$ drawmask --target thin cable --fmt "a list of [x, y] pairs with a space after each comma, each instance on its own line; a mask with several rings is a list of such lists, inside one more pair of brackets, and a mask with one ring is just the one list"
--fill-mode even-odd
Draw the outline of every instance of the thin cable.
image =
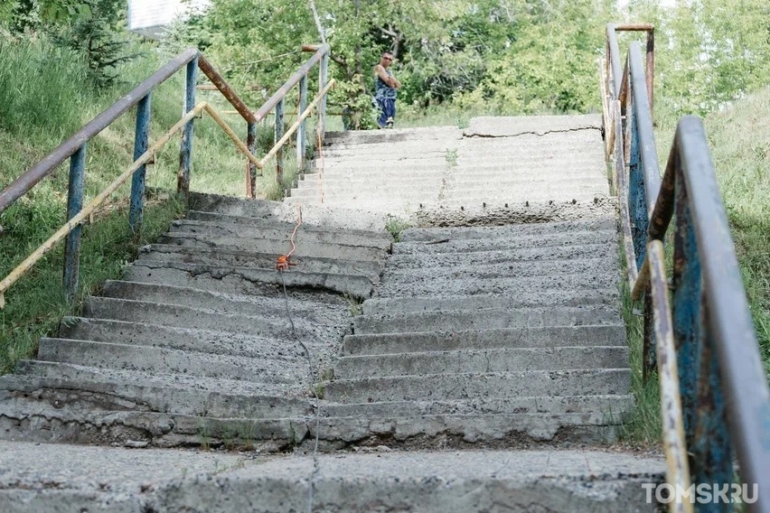
[[[318, 459], [318, 453], [320, 426], [320, 409], [321, 411], [320, 399], [314, 387], [311, 386], [311, 390], [315, 399], [315, 437], [313, 453], [313, 472], [309, 478], [307, 505], [307, 513], [312, 513], [314, 498], [314, 486], [315, 480], [320, 469], [320, 463]], [[279, 269], [278, 271], [281, 277], [284, 295], [286, 312], [290, 325], [293, 338], [303, 349], [308, 365], [310, 376], [310, 383], [312, 384], [315, 376], [311, 357], [307, 347], [297, 334], [289, 303], [287, 290], [283, 274], [283, 270]]]

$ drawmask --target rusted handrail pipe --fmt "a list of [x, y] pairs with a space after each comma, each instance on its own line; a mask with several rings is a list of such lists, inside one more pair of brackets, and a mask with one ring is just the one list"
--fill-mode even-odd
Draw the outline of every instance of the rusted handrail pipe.
[[247, 122], [255, 124], [258, 120], [254, 114], [225, 80], [216, 70], [203, 55], [199, 55], [198, 67], [209, 79], [212, 83]]
[[198, 55], [198, 49], [191, 48], [184, 51], [161, 68], [151, 76], [92, 120], [43, 159], [25, 172], [0, 192], [0, 212], [4, 211], [15, 201], [22, 196], [86, 143], [150, 93], [152, 89], [169, 78]]
[[308, 72], [314, 65], [320, 62], [322, 58], [329, 50], [329, 45], [322, 45], [311, 58], [306, 61], [259, 109], [255, 115], [256, 120], [260, 121], [264, 119], [286, 95]]
[[608, 57], [612, 72], [612, 77], [611, 84], [613, 88], [614, 99], [620, 97], [620, 85], [618, 81], [621, 74], [621, 66], [620, 53], [617, 38], [617, 32], [623, 31], [640, 32], [647, 32], [646, 51], [646, 63], [645, 67], [646, 73], [647, 91], [650, 109], [651, 113], [654, 112], [654, 66], [655, 61], [654, 50], [654, 25], [645, 23], [635, 24], [616, 24], [610, 23], [606, 25], [607, 49]]

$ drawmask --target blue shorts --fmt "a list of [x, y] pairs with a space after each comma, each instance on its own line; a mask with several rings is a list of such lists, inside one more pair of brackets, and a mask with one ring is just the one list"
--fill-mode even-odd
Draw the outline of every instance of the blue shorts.
[[380, 115], [378, 119], [378, 125], [382, 128], [392, 128], [394, 124], [396, 112], [395, 99], [378, 98], [376, 101], [380, 111]]

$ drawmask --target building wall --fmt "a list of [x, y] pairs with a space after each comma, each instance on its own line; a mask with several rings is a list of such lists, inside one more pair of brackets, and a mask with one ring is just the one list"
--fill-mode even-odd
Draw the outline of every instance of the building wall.
[[128, 0], [128, 24], [129, 30], [154, 38], [162, 34], [163, 29], [179, 17], [183, 16], [190, 9], [202, 9], [210, 5], [210, 0], [190, 0], [186, 2], [179, 0]]

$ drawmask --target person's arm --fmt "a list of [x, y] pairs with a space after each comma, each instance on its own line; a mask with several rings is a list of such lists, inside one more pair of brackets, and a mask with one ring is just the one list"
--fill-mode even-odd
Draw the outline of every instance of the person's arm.
[[[377, 64], [374, 69], [376, 75], [387, 85], [392, 88], [397, 88], [396, 83], [399, 83], [394, 79], [388, 75], [385, 69], [381, 64]], [[400, 82], [397, 86], [400, 87]]]
[[395, 77], [391, 77], [393, 83], [392, 88], [393, 86], [396, 90], [397, 89], [401, 88], [401, 84]]

